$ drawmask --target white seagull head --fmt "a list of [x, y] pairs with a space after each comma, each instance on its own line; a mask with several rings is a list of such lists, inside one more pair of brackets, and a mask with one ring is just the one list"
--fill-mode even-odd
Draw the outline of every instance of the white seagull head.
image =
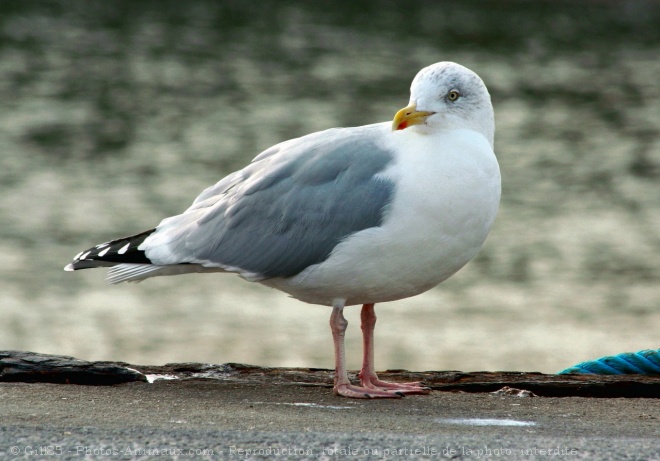
[[479, 132], [488, 140], [492, 148], [494, 141], [494, 113], [489, 93], [481, 78], [474, 72], [461, 65], [451, 62], [440, 62], [427, 67], [418, 72], [411, 85], [411, 93], [409, 105], [396, 113], [393, 123], [392, 130], [400, 130], [412, 127], [420, 132], [441, 130], [470, 129]]

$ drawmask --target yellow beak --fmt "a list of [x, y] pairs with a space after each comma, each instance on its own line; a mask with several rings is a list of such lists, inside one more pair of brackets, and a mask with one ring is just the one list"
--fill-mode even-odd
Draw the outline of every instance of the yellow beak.
[[424, 123], [427, 117], [434, 114], [434, 112], [422, 111], [416, 111], [416, 104], [412, 104], [396, 112], [393, 120], [392, 129], [393, 131], [402, 130], [410, 126]]

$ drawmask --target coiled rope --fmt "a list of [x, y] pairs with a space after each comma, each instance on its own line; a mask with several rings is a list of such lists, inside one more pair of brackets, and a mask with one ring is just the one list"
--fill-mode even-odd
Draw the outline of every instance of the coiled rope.
[[660, 349], [654, 350], [643, 350], [636, 352], [627, 352], [612, 356], [605, 356], [592, 361], [582, 362], [559, 372], [558, 374], [580, 373], [585, 374], [605, 374], [609, 375], [626, 374], [660, 375]]

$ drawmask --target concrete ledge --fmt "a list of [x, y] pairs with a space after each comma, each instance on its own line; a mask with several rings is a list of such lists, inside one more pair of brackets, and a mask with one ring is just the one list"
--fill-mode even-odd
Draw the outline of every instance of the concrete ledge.
[[588, 459], [592, 460], [657, 459], [660, 448], [659, 401], [648, 398], [533, 397], [550, 392], [562, 395], [644, 395], [658, 398], [658, 378], [634, 376], [559, 376], [528, 373], [409, 372], [398, 370], [381, 373], [388, 379], [423, 379], [435, 389], [447, 391], [395, 399], [354, 400], [337, 397], [331, 393], [332, 370], [271, 368], [237, 365], [173, 364], [155, 367], [103, 362], [86, 362], [71, 358], [19, 352], [0, 352], [0, 407], [0, 459], [172, 459], [349, 460], [438, 459]]

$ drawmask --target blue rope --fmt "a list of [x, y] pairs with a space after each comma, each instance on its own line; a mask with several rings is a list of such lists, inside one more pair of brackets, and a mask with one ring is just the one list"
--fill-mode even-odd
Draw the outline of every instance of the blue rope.
[[582, 362], [572, 367], [562, 370], [558, 374], [580, 373], [583, 374], [605, 374], [609, 375], [622, 374], [633, 374], [660, 375], [660, 349], [655, 350], [642, 350], [634, 353], [632, 352], [623, 353], [613, 356], [607, 356], [591, 361]]

